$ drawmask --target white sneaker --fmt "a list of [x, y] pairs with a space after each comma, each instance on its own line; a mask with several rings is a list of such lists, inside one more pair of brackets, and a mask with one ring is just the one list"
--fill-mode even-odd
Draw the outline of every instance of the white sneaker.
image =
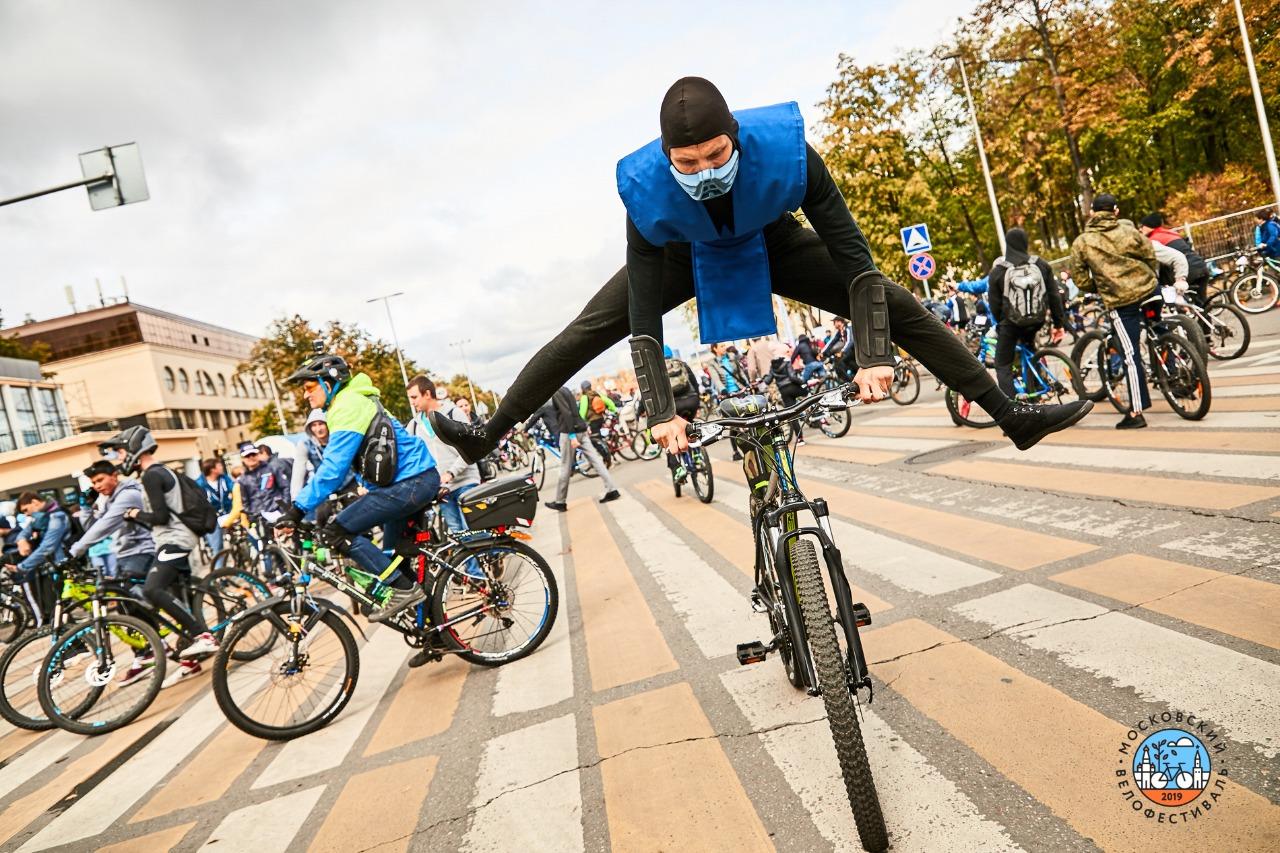
[[167, 673], [161, 685], [161, 689], [167, 688], [198, 675], [203, 671], [200, 662], [182, 660], [172, 670]]
[[214, 654], [219, 650], [219, 645], [217, 640], [208, 631], [200, 634], [186, 647], [179, 652], [179, 657], [184, 659], [201, 655]]

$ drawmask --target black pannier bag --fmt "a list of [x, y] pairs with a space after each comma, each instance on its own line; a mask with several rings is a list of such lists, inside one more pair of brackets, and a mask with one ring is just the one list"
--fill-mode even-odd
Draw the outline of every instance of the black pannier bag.
[[468, 491], [460, 500], [461, 511], [470, 530], [492, 529], [499, 527], [531, 526], [538, 503], [538, 489], [529, 475], [516, 475], [487, 483]]

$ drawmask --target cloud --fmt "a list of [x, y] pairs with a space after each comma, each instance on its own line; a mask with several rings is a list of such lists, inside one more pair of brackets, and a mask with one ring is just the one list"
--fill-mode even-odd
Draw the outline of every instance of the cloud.
[[[479, 380], [504, 388], [531, 354], [572, 317], [623, 261], [623, 211], [612, 182], [615, 160], [655, 135], [657, 101], [672, 78], [690, 72], [716, 78], [733, 104], [749, 105], [797, 99], [811, 124], [842, 50], [865, 62], [888, 59], [897, 47], [930, 45], [962, 3], [922, 0], [903, 15], [898, 4], [820, 2], [792, 8], [771, 2], [714, 3], [691, 18], [683, 4], [658, 0], [641, 8], [580, 2], [483, 6], [383, 0], [365, 3], [262, 4], [242, 0], [204, 5], [138, 0], [113, 4], [18, 2], [0, 5], [0, 114], [3, 118], [0, 195], [15, 194], [75, 178], [78, 153], [110, 143], [139, 141], [152, 196], [149, 202], [92, 214], [79, 190], [0, 209], [5, 265], [0, 274], [0, 306], [7, 324], [64, 313], [63, 285], [73, 285], [81, 307], [95, 299], [94, 278], [114, 294], [123, 275], [135, 300], [257, 334], [280, 313], [353, 320], [387, 336], [387, 315], [370, 297], [404, 290], [393, 304], [400, 339], [414, 359], [448, 375], [461, 369], [460, 353], [447, 342], [470, 337], [467, 358]], [[622, 363], [615, 351], [595, 363], [610, 370]], [[688, 340], [678, 318], [667, 319], [671, 335]]]

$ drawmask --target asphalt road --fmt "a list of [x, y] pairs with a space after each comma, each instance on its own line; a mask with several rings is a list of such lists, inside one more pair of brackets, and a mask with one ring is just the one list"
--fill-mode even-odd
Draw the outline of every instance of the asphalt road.
[[[1106, 402], [1079, 427], [1020, 454], [991, 432], [953, 428], [930, 381], [916, 405], [860, 411], [844, 440], [813, 440], [798, 455], [802, 487], [829, 500], [850, 578], [874, 615], [865, 639], [877, 691], [861, 722], [895, 850], [1280, 850], [1277, 765], [1280, 737], [1280, 310], [1256, 321], [1253, 347], [1240, 361], [1213, 363], [1215, 406], [1204, 422], [1181, 422], [1158, 402], [1147, 430], [1118, 434]], [[0, 848], [7, 850], [480, 850], [858, 850], [820, 701], [791, 690], [776, 659], [741, 668], [733, 655], [735, 643], [762, 638], [768, 626], [748, 608], [750, 545], [741, 477], [718, 445], [714, 504], [674, 497], [662, 463], [624, 463], [615, 469], [624, 499], [598, 506], [599, 483], [574, 480], [569, 513], [539, 512], [534, 541], [559, 575], [562, 610], [550, 639], [534, 656], [505, 668], [487, 671], [453, 660], [409, 671], [405, 644], [387, 630], [370, 631], [355, 699], [328, 729], [289, 744], [269, 744], [243, 735], [222, 720], [204, 678], [170, 690], [133, 726], [101, 738], [8, 730], [0, 736]], [[1212, 745], [1213, 776], [1195, 805], [1173, 809], [1126, 797], [1119, 777], [1130, 727], [1160, 724], [1166, 712]]]

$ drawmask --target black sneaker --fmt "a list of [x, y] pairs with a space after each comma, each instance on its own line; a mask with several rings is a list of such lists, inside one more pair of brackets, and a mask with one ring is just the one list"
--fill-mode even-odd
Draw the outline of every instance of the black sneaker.
[[618, 490], [611, 490], [604, 495], [603, 497], [599, 499], [599, 503], [607, 503], [619, 499], [621, 496]]
[[1051, 433], [1070, 427], [1086, 416], [1093, 408], [1093, 402], [1088, 400], [1054, 405], [1037, 405], [1021, 402], [1013, 402], [1011, 409], [999, 423], [1004, 434], [1011, 439], [1019, 450], [1027, 450]]
[[1128, 414], [1119, 422], [1115, 426], [1116, 429], [1133, 429], [1144, 428], [1148, 425], [1142, 413], [1140, 413], [1135, 416]]
[[470, 425], [453, 419], [436, 410], [430, 413], [429, 417], [432, 427], [440, 440], [457, 450], [467, 463], [474, 464], [494, 450], [498, 443], [490, 439], [483, 428]]
[[567, 511], [567, 505], [562, 502], [550, 501], [544, 503], [544, 506], [556, 511], [561, 512]]

